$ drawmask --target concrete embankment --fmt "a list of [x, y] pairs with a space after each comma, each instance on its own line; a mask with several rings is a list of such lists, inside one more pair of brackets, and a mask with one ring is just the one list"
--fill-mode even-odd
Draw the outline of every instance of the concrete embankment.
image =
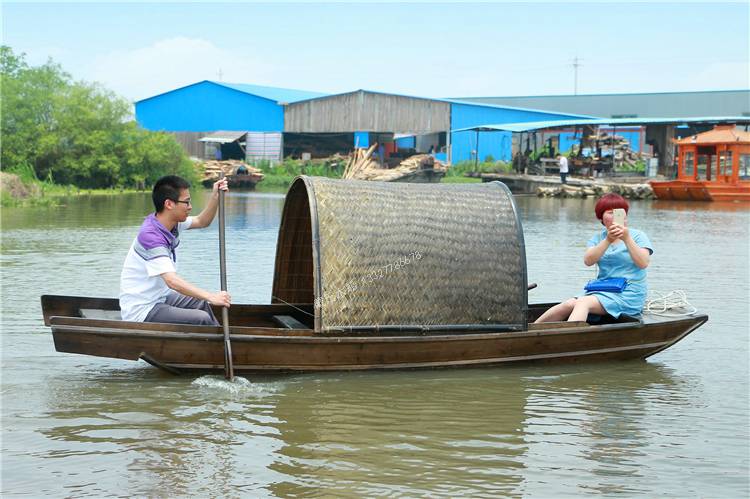
[[541, 197], [568, 197], [581, 198], [600, 195], [610, 192], [618, 193], [624, 197], [632, 199], [650, 199], [654, 198], [653, 190], [643, 177], [610, 179], [568, 178], [566, 184], [562, 184], [559, 177], [535, 175], [509, 174], [476, 174], [471, 176], [479, 177], [485, 182], [498, 180], [506, 184], [514, 194], [535, 194]]

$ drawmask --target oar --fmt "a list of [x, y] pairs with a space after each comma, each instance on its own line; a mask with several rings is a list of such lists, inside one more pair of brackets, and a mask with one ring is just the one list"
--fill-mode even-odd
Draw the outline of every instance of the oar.
[[[219, 189], [219, 234], [221, 291], [227, 291], [226, 265], [225, 242], [225, 211], [224, 200], [225, 194], [223, 190]], [[231, 343], [229, 329], [228, 307], [222, 307], [222, 318], [224, 341], [225, 379], [232, 381], [234, 376], [233, 371], [233, 365]], [[222, 169], [219, 179], [224, 179], [224, 173]]]

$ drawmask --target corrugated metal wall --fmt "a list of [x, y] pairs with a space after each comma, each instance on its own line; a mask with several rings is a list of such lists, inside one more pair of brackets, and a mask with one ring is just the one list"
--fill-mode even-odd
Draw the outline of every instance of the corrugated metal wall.
[[[479, 105], [452, 103], [451, 108], [451, 129], [458, 129], [481, 125], [540, 121], [560, 119], [571, 119], [570, 115], [541, 112], [517, 109], [489, 107]], [[512, 157], [512, 134], [508, 132], [480, 132], [477, 138], [477, 133], [472, 131], [452, 133], [452, 155], [451, 159], [453, 163], [474, 158], [472, 151], [477, 151], [479, 160], [483, 161], [486, 157], [491, 156], [496, 160], [510, 161]]]
[[205, 143], [199, 141], [199, 139], [207, 135], [207, 132], [173, 132], [171, 133], [180, 144], [189, 156], [205, 159], [206, 154], [205, 151]]
[[450, 104], [446, 102], [362, 91], [294, 103], [285, 106], [284, 132], [309, 133], [344, 132], [364, 131], [406, 133], [428, 133], [444, 131], [450, 129]]
[[190, 132], [223, 130], [238, 131], [282, 131], [284, 122], [283, 107], [271, 100], [255, 96], [206, 81], [159, 95], [136, 103], [136, 120], [143, 127], [149, 130], [161, 130], [177, 132]]
[[278, 161], [282, 160], [283, 144], [282, 134], [277, 132], [266, 133], [262, 132], [250, 132], [247, 134], [246, 151], [246, 160], [250, 162], [261, 160], [265, 160]]

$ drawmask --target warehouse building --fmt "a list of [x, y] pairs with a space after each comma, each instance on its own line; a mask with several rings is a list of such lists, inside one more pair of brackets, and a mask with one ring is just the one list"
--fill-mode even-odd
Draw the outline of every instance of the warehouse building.
[[457, 99], [476, 103], [542, 109], [555, 112], [581, 114], [606, 118], [686, 118], [700, 116], [729, 117], [750, 116], [750, 90], [727, 90], [722, 91], [673, 92], [653, 93], [607, 94], [501, 97], [458, 97]]
[[397, 158], [417, 152], [433, 152], [439, 160], [451, 162], [489, 158], [511, 160], [511, 133], [486, 133], [452, 132], [452, 130], [488, 123], [504, 123], [579, 118], [583, 116], [484, 104], [390, 94], [363, 90], [333, 95], [325, 95], [320, 93], [243, 84], [233, 84], [207, 80], [136, 102], [136, 120], [145, 129], [172, 132], [192, 156], [203, 158], [235, 158], [279, 160], [286, 156], [300, 157], [307, 154], [317, 158], [339, 152], [345, 153], [355, 147], [366, 147], [376, 142], [381, 146], [378, 154]]
[[448, 100], [417, 97], [361, 90], [342, 94], [330, 95], [296, 102], [285, 106], [285, 134], [304, 134], [309, 135], [352, 132], [355, 147], [366, 147], [375, 142], [381, 144], [386, 155], [398, 155], [401, 150], [425, 153], [434, 152], [437, 159], [451, 163], [466, 160], [491, 158], [509, 161], [512, 156], [512, 133], [473, 133], [455, 130], [487, 123], [513, 123], [531, 121], [579, 118], [588, 118], [583, 116]]
[[[603, 117], [632, 118], [657, 115], [661, 118], [680, 118], [684, 116], [750, 116], [750, 91], [694, 92], [647, 94], [517, 97], [470, 97], [458, 99], [435, 99], [361, 90], [332, 95], [322, 93], [245, 84], [234, 84], [206, 80], [136, 102], [136, 120], [146, 129], [172, 132], [191, 156], [203, 158], [233, 158], [281, 160], [285, 157], [321, 157], [379, 143], [378, 153], [383, 160], [391, 158], [395, 161], [416, 152], [433, 153], [437, 159], [451, 163], [467, 160], [484, 160], [491, 158], [508, 161], [523, 147], [510, 131], [481, 132], [481, 126]], [[644, 126], [611, 129], [629, 140], [633, 150], [642, 151], [646, 144], [654, 144], [656, 139], [648, 137]], [[558, 131], [557, 150], [566, 151], [577, 138], [577, 130]], [[664, 146], [675, 133], [671, 131], [658, 140]], [[691, 127], [675, 132], [696, 133]]]
[[[212, 158], [221, 156], [225, 159], [245, 156], [249, 160], [264, 159], [278, 160], [282, 156], [284, 120], [284, 104], [322, 95], [316, 92], [243, 84], [233, 84], [206, 80], [173, 90], [136, 102], [135, 109], [136, 120], [143, 129], [172, 132], [190, 155], [201, 158]], [[215, 141], [210, 140], [212, 134]]]
[[434, 153], [437, 159], [451, 163], [468, 160], [493, 158], [508, 161], [512, 159], [512, 136], [511, 132], [503, 133], [469, 132], [456, 130], [487, 123], [515, 123], [519, 122], [579, 118], [587, 118], [582, 116], [440, 99], [433, 99], [361, 90], [303, 100], [285, 106], [285, 135], [300, 134], [322, 141], [327, 134], [344, 133], [350, 134], [354, 142], [350, 146], [367, 147], [375, 141], [382, 146], [381, 156], [398, 158], [411, 152]]

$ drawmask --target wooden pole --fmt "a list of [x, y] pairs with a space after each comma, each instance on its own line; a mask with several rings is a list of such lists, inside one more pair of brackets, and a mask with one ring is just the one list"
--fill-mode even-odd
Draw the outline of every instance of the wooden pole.
[[[227, 291], [226, 263], [225, 240], [225, 192], [219, 188], [219, 234], [221, 291]], [[234, 379], [232, 353], [229, 326], [228, 307], [222, 307], [222, 320], [224, 341], [225, 378], [230, 381]], [[224, 178], [223, 167], [220, 172], [220, 180]]]
[[477, 127], [476, 132], [476, 138], [475, 165], [475, 171], [478, 171], [479, 155], [479, 130]]
[[612, 159], [611, 163], [612, 169], [611, 174], [614, 175], [615, 167], [615, 141], [616, 125], [613, 125], [612, 130], [611, 146], [612, 150]]

